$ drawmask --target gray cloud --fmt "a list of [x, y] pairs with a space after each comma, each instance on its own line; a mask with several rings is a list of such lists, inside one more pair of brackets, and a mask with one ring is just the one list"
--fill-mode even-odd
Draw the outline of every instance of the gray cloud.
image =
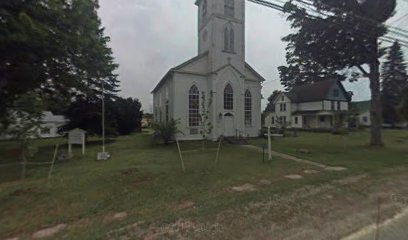
[[[106, 34], [111, 37], [111, 44], [116, 60], [120, 65], [118, 72], [121, 83], [121, 95], [128, 97], [136, 97], [141, 100], [145, 110], [149, 111], [153, 100], [150, 91], [169, 69], [197, 55], [197, 9], [192, 0], [101, 0], [99, 14], [106, 29]], [[266, 99], [275, 89], [281, 89], [277, 67], [285, 63], [285, 44], [280, 39], [290, 32], [289, 24], [283, 14], [271, 9], [247, 2], [246, 7], [247, 12], [246, 19], [246, 60], [270, 82], [264, 84], [263, 94]], [[370, 97], [366, 81], [355, 84], [347, 84], [347, 88], [356, 92], [356, 100], [366, 99]], [[402, 3], [399, 8], [404, 7]]]

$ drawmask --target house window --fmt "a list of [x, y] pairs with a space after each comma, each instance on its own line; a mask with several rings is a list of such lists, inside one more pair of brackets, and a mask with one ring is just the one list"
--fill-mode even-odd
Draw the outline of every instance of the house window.
[[325, 122], [325, 117], [323, 116], [320, 117], [320, 122]]
[[337, 110], [341, 110], [341, 102], [339, 100], [337, 103]]
[[298, 124], [298, 117], [295, 117], [294, 120], [295, 124]]
[[189, 95], [189, 126], [191, 127], [195, 127], [199, 126], [200, 117], [199, 114], [199, 92], [198, 88], [194, 85], [190, 88]]
[[166, 122], [169, 122], [169, 102], [167, 99], [165, 107], [165, 118]]
[[224, 13], [225, 15], [230, 17], [234, 17], [235, 9], [234, 0], [224, 0]]
[[368, 122], [368, 117], [366, 116], [363, 117], [363, 122], [366, 123]]
[[252, 98], [251, 94], [249, 90], [248, 89], [245, 93], [245, 105], [244, 109], [245, 121], [245, 125], [247, 125], [247, 126], [252, 124]]
[[280, 110], [281, 112], [285, 112], [286, 110], [286, 104], [280, 104]]
[[275, 119], [272, 115], [271, 120], [271, 124], [274, 125], [275, 123]]
[[340, 93], [339, 94], [339, 89], [334, 89], [333, 92], [333, 96], [335, 97], [339, 97]]
[[40, 132], [41, 132], [42, 135], [49, 135], [51, 132], [50, 128], [46, 127], [44, 128], [42, 128]]
[[234, 31], [232, 27], [225, 27], [224, 32], [224, 51], [233, 53], [235, 48], [234, 46], [235, 44], [235, 36]]
[[335, 102], [333, 101], [331, 101], [331, 110], [334, 111], [335, 109]]
[[224, 109], [227, 110], [233, 110], [233, 90], [230, 84], [227, 84], [224, 90]]

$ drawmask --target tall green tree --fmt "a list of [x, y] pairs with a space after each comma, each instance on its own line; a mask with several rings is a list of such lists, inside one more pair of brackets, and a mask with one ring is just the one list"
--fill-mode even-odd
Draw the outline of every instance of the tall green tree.
[[310, 84], [321, 81], [330, 80], [337, 80], [342, 81], [346, 79], [346, 75], [337, 71], [337, 69], [330, 69], [329, 67], [325, 67], [311, 59], [308, 59], [304, 56], [298, 56], [294, 54], [293, 49], [288, 45], [287, 50], [286, 58], [287, 66], [282, 66], [278, 67], [280, 78], [281, 83], [285, 88], [285, 90], [290, 91], [294, 86], [298, 86], [306, 84]]
[[398, 108], [400, 116], [407, 121], [408, 121], [408, 84], [404, 89], [402, 95], [402, 100]]
[[[396, 0], [368, 0], [364, 1], [352, 0], [305, 0], [300, 2], [308, 4], [307, 9], [291, 1], [285, 4], [284, 10], [289, 14], [288, 20], [292, 23], [291, 27], [295, 30], [295, 33], [288, 35], [283, 39], [288, 42], [288, 48], [296, 56], [302, 58], [311, 59], [322, 66], [323, 68], [341, 71], [347, 69], [356, 68], [361, 72], [362, 76], [369, 79], [372, 98], [371, 111], [371, 137], [370, 142], [372, 146], [383, 146], [381, 129], [382, 125], [382, 116], [380, 82], [380, 64], [379, 60], [383, 55], [384, 52], [379, 43], [380, 37], [385, 35], [387, 31], [385, 23], [394, 13], [396, 5]], [[313, 8], [315, 11], [308, 10]]]
[[116, 98], [114, 102], [111, 103], [115, 116], [117, 124], [117, 130], [120, 135], [128, 135], [136, 131], [141, 131], [141, 122], [143, 115], [143, 111], [141, 111], [142, 106], [141, 102], [137, 99], [129, 98]]
[[[117, 66], [114, 62], [111, 49], [107, 46], [109, 39], [105, 35], [97, 14], [98, 0], [1, 0], [0, 6], [0, 112], [4, 112], [13, 107], [14, 102], [29, 92], [37, 92], [45, 102], [54, 107], [59, 106], [67, 106], [78, 94], [94, 97], [100, 96], [102, 83], [104, 83], [105, 91], [108, 97], [113, 95], [117, 92], [118, 81], [115, 72]], [[2, 114], [0, 118], [8, 117]]]
[[382, 90], [381, 95], [382, 99], [383, 115], [384, 122], [388, 124], [395, 124], [399, 122], [399, 115], [397, 111], [397, 107], [402, 100], [402, 93], [404, 88], [408, 82], [408, 75], [406, 69], [406, 65], [404, 59], [404, 55], [401, 49], [401, 47], [398, 41], [395, 41], [393, 45], [390, 48], [385, 58], [385, 61], [382, 66]]

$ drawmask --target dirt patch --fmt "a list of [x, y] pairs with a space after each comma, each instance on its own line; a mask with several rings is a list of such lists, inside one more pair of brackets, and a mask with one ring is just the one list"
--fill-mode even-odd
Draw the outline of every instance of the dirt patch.
[[273, 182], [272, 181], [264, 179], [263, 179], [259, 181], [259, 184], [264, 185], [269, 185]]
[[249, 183], [239, 186], [232, 187], [232, 190], [238, 192], [251, 192], [256, 191], [256, 189], [252, 184], [248, 184]]
[[336, 181], [334, 182], [341, 185], [346, 185], [356, 183], [367, 177], [367, 175], [365, 174], [361, 175], [347, 177]]
[[195, 203], [191, 201], [187, 201], [171, 206], [171, 208], [177, 211], [186, 209], [193, 208], [195, 207]]
[[305, 174], [315, 174], [320, 173], [318, 172], [320, 171], [307, 169], [303, 171]]
[[286, 175], [285, 178], [293, 180], [298, 180], [303, 178], [303, 176], [296, 174], [292, 174], [290, 175]]
[[347, 170], [347, 168], [338, 166], [335, 166], [331, 167], [326, 167], [325, 170], [328, 171], [343, 171]]
[[104, 219], [104, 222], [108, 223], [110, 222], [117, 221], [121, 221], [127, 218], [128, 217], [128, 213], [126, 212], [120, 212], [116, 213], [107, 215]]
[[35, 239], [39, 239], [43, 238], [52, 237], [53, 236], [67, 227], [67, 224], [59, 224], [59, 225], [52, 227], [41, 230], [36, 232], [32, 234], [32, 238]]

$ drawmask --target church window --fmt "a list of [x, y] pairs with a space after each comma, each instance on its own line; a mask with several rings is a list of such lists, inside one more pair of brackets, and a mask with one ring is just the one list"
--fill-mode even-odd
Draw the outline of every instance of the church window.
[[245, 125], [247, 125], [247, 126], [252, 124], [252, 96], [249, 90], [248, 89], [245, 93], [245, 104], [244, 109], [245, 121]]
[[224, 0], [224, 13], [225, 15], [230, 17], [234, 17], [235, 9], [235, 7], [234, 0]]
[[165, 118], [166, 122], [169, 122], [169, 102], [167, 99], [165, 107]]
[[204, 0], [202, 6], [202, 23], [204, 23], [207, 19], [207, 0]]
[[231, 27], [230, 32], [230, 37], [229, 42], [230, 40], [229, 47], [229, 51], [234, 52], [234, 47], [235, 43], [234, 45], [235, 39], [234, 31]]
[[224, 90], [224, 109], [227, 110], [233, 110], [233, 90], [230, 84], [227, 84]]
[[224, 32], [224, 51], [229, 52], [234, 52], [235, 46], [234, 48], [235, 42], [235, 38], [234, 29], [231, 27], [225, 27]]
[[199, 92], [198, 88], [194, 85], [190, 88], [189, 95], [189, 126], [191, 127], [195, 127], [199, 126], [200, 117], [199, 114]]

